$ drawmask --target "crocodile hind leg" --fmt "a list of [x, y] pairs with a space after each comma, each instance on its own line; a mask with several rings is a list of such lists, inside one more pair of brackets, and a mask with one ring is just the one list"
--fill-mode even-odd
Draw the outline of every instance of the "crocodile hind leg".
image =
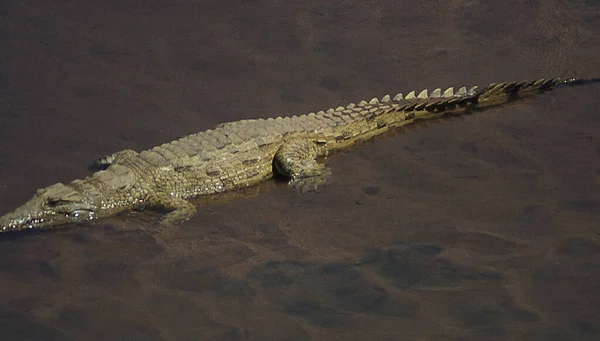
[[303, 193], [310, 191], [318, 191], [319, 187], [326, 183], [331, 175], [331, 171], [323, 165], [317, 162], [316, 159], [319, 155], [317, 146], [315, 142], [292, 140], [285, 143], [276, 153], [273, 161], [274, 169], [277, 173], [291, 178], [290, 184], [293, 188]]

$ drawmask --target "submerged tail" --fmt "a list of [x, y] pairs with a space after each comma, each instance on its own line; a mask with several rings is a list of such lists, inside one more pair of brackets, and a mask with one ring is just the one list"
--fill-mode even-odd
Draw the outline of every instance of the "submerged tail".
[[503, 104], [521, 98], [526, 97], [550, 90], [562, 86], [575, 86], [593, 83], [600, 83], [600, 78], [579, 79], [573, 78], [561, 79], [563, 78], [552, 78], [550, 79], [541, 79], [534, 81], [528, 81], [501, 83], [493, 83], [473, 94], [473, 99], [478, 107], [485, 107]]
[[[600, 83], [600, 78], [577, 79], [573, 78], [553, 78], [530, 81], [525, 81], [498, 83], [492, 83], [480, 89], [476, 86], [469, 89], [462, 87], [456, 92], [452, 86], [444, 91], [438, 87], [428, 95], [427, 89], [422, 91], [417, 95], [414, 90], [406, 96], [399, 94], [394, 97], [392, 102], [395, 108], [411, 114], [410, 118], [417, 120], [425, 120], [437, 117], [441, 115], [456, 115], [471, 111], [505, 104], [515, 100], [544, 92], [561, 86], [575, 86], [596, 83]], [[390, 102], [390, 97], [386, 96], [380, 100], [386, 103]], [[378, 103], [374, 98], [369, 104]], [[396, 124], [403, 125], [407, 123]]]
[[600, 78], [590, 78], [584, 79], [571, 78], [563, 80], [563, 84], [568, 85], [583, 85], [587, 84], [600, 83]]

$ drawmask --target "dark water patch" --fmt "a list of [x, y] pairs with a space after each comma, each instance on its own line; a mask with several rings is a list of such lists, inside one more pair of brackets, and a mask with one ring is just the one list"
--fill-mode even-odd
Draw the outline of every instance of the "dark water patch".
[[346, 312], [326, 306], [317, 302], [305, 301], [298, 302], [294, 302], [287, 304], [284, 310], [285, 313], [300, 317], [308, 321], [313, 324], [323, 327], [337, 327], [350, 324], [352, 315]]
[[157, 291], [144, 296], [140, 303], [139, 310], [146, 311], [153, 315], [162, 312], [167, 311], [172, 313], [160, 317], [160, 320], [148, 321], [149, 324], [159, 326], [167, 324], [175, 327], [169, 332], [169, 336], [175, 340], [197, 340], [201, 334], [203, 340], [248, 340], [248, 329], [223, 322], [213, 316], [211, 307], [201, 298], [210, 291], [197, 296], [188, 292], [171, 292]]
[[32, 320], [29, 316], [23, 315], [10, 311], [0, 311], [0, 332], [4, 340], [18, 340], [27, 341], [42, 340], [46, 341], [61, 340], [70, 340], [70, 338], [58, 329], [43, 323]]
[[267, 220], [259, 224], [256, 224], [251, 227], [252, 231], [261, 237], [262, 242], [281, 248], [289, 247], [288, 236], [277, 221]]
[[566, 201], [562, 203], [559, 207], [562, 209], [581, 213], [596, 214], [600, 213], [600, 205], [597, 201], [593, 200], [569, 200], [571, 201]]
[[541, 205], [536, 204], [532, 204], [526, 206], [522, 208], [518, 215], [516, 216], [516, 220], [520, 223], [529, 223], [537, 221], [541, 218], [548, 214], [547, 208]]
[[249, 340], [249, 332], [247, 329], [243, 328], [230, 328], [227, 332], [223, 333], [220, 337], [212, 338], [213, 340], [218, 341], [236, 341]]
[[58, 274], [56, 269], [52, 264], [52, 263], [46, 260], [39, 260], [34, 263], [37, 265], [40, 275], [46, 278], [57, 278]]
[[285, 103], [303, 103], [303, 101], [301, 93], [299, 88], [291, 84], [285, 84], [282, 89], [281, 92], [281, 96], [280, 94], [281, 100]]
[[493, 327], [486, 327], [474, 329], [469, 330], [469, 337], [475, 337], [479, 339], [488, 340], [504, 340], [508, 339], [508, 333], [507, 328], [500, 326]]
[[445, 232], [440, 232], [430, 238], [436, 241], [443, 244], [448, 248], [452, 248], [469, 251], [476, 254], [484, 256], [495, 255], [508, 255], [518, 250], [519, 244], [500, 236], [489, 233], [477, 231], [449, 231]]
[[577, 259], [588, 258], [596, 257], [600, 255], [600, 246], [597, 242], [590, 238], [585, 236], [574, 236], [570, 237], [565, 237], [560, 240], [554, 250], [555, 254], [559, 256], [565, 256], [571, 258]]
[[[92, 340], [119, 340], [123, 339], [138, 340], [163, 340], [159, 331], [156, 327], [151, 325], [144, 320], [143, 315], [148, 311], [140, 311], [135, 303], [107, 297], [102, 298], [89, 296], [85, 303], [87, 307], [82, 307], [75, 305], [68, 305], [54, 313], [53, 323], [57, 328], [81, 335], [86, 335], [86, 338]], [[94, 313], [89, 313], [92, 306]]]
[[[366, 313], [380, 315], [414, 316], [418, 307], [416, 303], [409, 299], [395, 296], [391, 297], [386, 289], [377, 284], [368, 281], [366, 277], [351, 264], [339, 263], [324, 263], [289, 261], [274, 261], [252, 269], [248, 275], [248, 279], [257, 286], [261, 292], [265, 292], [269, 300], [281, 307], [284, 311], [295, 314], [306, 315], [314, 314], [319, 317], [313, 322], [321, 324], [334, 323], [348, 323], [355, 314], [362, 314]], [[325, 319], [326, 316], [336, 316], [330, 320]]]
[[363, 192], [368, 195], [376, 195], [380, 193], [380, 187], [378, 186], [367, 186], [362, 188]]
[[467, 325], [471, 327], [476, 326], [503, 325], [514, 323], [528, 323], [540, 321], [540, 314], [526, 310], [522, 308], [512, 307], [502, 307], [504, 306], [490, 308], [488, 307], [478, 307], [468, 306], [461, 309], [458, 315], [461, 320]]
[[[366, 281], [361, 273], [344, 264], [330, 264], [300, 263], [294, 262], [290, 263], [291, 271], [284, 271], [288, 273], [284, 281], [277, 279], [269, 282], [268, 278], [278, 277], [277, 275], [273, 276], [272, 267], [277, 266], [275, 272], [281, 272], [282, 268], [287, 268], [288, 262], [267, 263], [262, 267], [256, 268], [249, 274], [250, 278], [254, 277], [260, 280], [260, 284], [274, 291], [280, 291], [283, 296], [299, 291], [313, 291], [317, 295], [312, 295], [316, 301], [324, 300], [337, 309], [361, 312], [367, 311], [377, 307], [384, 303], [387, 298], [387, 292], [382, 288]], [[273, 299], [279, 300], [274, 294]]]
[[430, 292], [440, 311], [444, 311], [444, 315], [451, 314], [456, 327], [469, 335], [476, 335], [483, 339], [512, 339], [514, 333], [522, 327], [537, 326], [542, 320], [542, 316], [539, 312], [516, 303], [511, 292], [498, 288], [478, 289], [454, 291], [448, 294], [444, 294], [440, 292]]
[[[504, 38], [516, 30], [523, 29], [522, 23], [515, 20], [508, 20], [504, 17], [500, 16], [490, 16], [485, 13], [491, 13], [506, 12], [505, 7], [513, 5], [509, 3], [493, 2], [485, 2], [478, 5], [480, 6], [464, 6], [458, 11], [459, 19], [457, 25], [470, 34], [481, 36], [481, 39], [490, 40], [496, 37]], [[523, 10], [534, 10], [539, 6], [529, 2], [525, 7], [531, 7]], [[524, 16], [521, 20], [525, 20]], [[529, 25], [524, 26], [529, 28]]]
[[53, 266], [51, 262], [47, 260], [37, 259], [39, 260], [20, 260], [16, 257], [13, 259], [5, 259], [0, 262], [0, 270], [3, 275], [13, 275], [23, 280], [27, 280], [29, 278], [35, 278], [42, 277], [48, 280], [58, 279], [59, 275], [59, 270]]
[[83, 321], [79, 321], [90, 327], [80, 331], [86, 334], [90, 340], [117, 340], [121, 339], [140, 340], [145, 340], [150, 341], [154, 340], [159, 341], [164, 340], [159, 331], [152, 326], [144, 322], [129, 321], [121, 318], [115, 319], [105, 318], [102, 324], [106, 327], [98, 328], [91, 327], [95, 324], [90, 320]]
[[214, 268], [201, 268], [193, 270], [186, 270], [182, 271], [172, 267], [170, 271], [165, 269], [161, 273], [161, 287], [168, 290], [179, 291], [187, 291], [197, 293], [210, 293], [219, 297], [227, 297], [231, 299], [248, 300], [256, 295], [256, 291], [248, 285], [247, 281], [234, 278], [225, 274]]
[[523, 340], [533, 340], [556, 341], [573, 340], [573, 336], [567, 331], [565, 329], [563, 325], [557, 326], [545, 326], [547, 325], [538, 326], [534, 325], [529, 328], [521, 331], [519, 333]]
[[366, 267], [375, 269], [381, 276], [388, 279], [395, 285], [402, 289], [421, 288], [430, 286], [455, 287], [467, 285], [471, 282], [480, 285], [484, 283], [491, 284], [503, 283], [504, 277], [499, 273], [471, 266], [456, 264], [438, 255], [444, 250], [436, 245], [412, 245], [372, 251], [369, 255], [364, 258], [367, 262]]
[[82, 271], [81, 275], [83, 280], [87, 282], [92, 283], [108, 288], [112, 287], [117, 288], [125, 286], [129, 286], [137, 282], [135, 278], [135, 267], [131, 262], [108, 259], [97, 259], [99, 260], [89, 261], [82, 264]]
[[596, 340], [600, 339], [600, 323], [591, 316], [586, 320], [576, 320], [571, 322], [571, 325], [578, 340]]
[[459, 149], [463, 151], [464, 152], [471, 154], [477, 154], [479, 151], [479, 147], [477, 146], [477, 142], [473, 141], [466, 141], [459, 143]]
[[[549, 312], [555, 320], [566, 321], [587, 321], [587, 316], [597, 316], [598, 312], [597, 300], [593, 299], [598, 293], [600, 289], [596, 280], [600, 277], [600, 266], [592, 258], [592, 262], [577, 262], [567, 259], [544, 265], [538, 265], [527, 278], [528, 282], [526, 293], [530, 304], [534, 304], [539, 310]], [[572, 307], [576, 307], [578, 319], [573, 317]]]
[[270, 290], [288, 286], [295, 284], [304, 275], [307, 264], [299, 261], [272, 261], [259, 268], [255, 268], [250, 272], [248, 277], [256, 279], [260, 282], [263, 287]]
[[207, 309], [193, 300], [187, 295], [174, 294], [169, 292], [154, 292], [144, 296], [143, 305], [150, 311], [159, 311], [188, 312], [185, 314], [181, 314], [176, 317], [172, 317], [175, 319], [183, 319], [182, 323], [186, 324], [190, 324], [203, 318], [206, 314]]
[[146, 226], [140, 221], [123, 219], [125, 220], [118, 221], [113, 225], [107, 225], [104, 223], [96, 223], [84, 226], [80, 229], [76, 229], [65, 231], [60, 237], [69, 240], [80, 247], [86, 252], [92, 252], [91, 248], [99, 243], [106, 245], [117, 245], [123, 243], [127, 244], [128, 248], [120, 249], [118, 253], [122, 258], [132, 260], [149, 260], [161, 255], [165, 252], [165, 248], [156, 237], [154, 233], [159, 231]]
[[[258, 242], [262, 245], [268, 245], [274, 249], [281, 250], [304, 252], [295, 248], [288, 240], [289, 236], [286, 232], [286, 228], [283, 222], [278, 221], [269, 217], [270, 212], [266, 211], [263, 220], [250, 225], [242, 219], [236, 220], [227, 219], [223, 217], [210, 217], [210, 225], [208, 228], [201, 224], [194, 226], [194, 229], [187, 233], [191, 234], [195, 231], [195, 236], [198, 236], [200, 231], [202, 236], [207, 233], [214, 238], [221, 241], [226, 240], [242, 240]], [[246, 257], [250, 256], [251, 250], [243, 250], [238, 250]]]
[[33, 281], [39, 281], [46, 284], [62, 280], [62, 270], [58, 261], [61, 257], [61, 251], [51, 247], [42, 239], [29, 239], [18, 241], [16, 240], [11, 243], [2, 244], [2, 247], [7, 256], [0, 258], [0, 277], [6, 276], [18, 281], [28, 282]]
[[84, 99], [103, 98], [116, 98], [122, 96], [121, 92], [116, 88], [112, 88], [104, 84], [88, 84], [83, 86], [78, 87], [78, 88], [74, 94], [74, 96]]
[[240, 329], [230, 331], [221, 338], [214, 339], [217, 341], [232, 341], [253, 340], [276, 341], [305, 341], [314, 339], [306, 328], [298, 323], [298, 325], [290, 323], [282, 323], [269, 330], [265, 330], [258, 327], [249, 328], [240, 330]]
[[331, 91], [339, 91], [341, 87], [341, 83], [337, 78], [329, 77], [323, 77], [323, 78], [319, 80], [319, 85], [324, 88]]

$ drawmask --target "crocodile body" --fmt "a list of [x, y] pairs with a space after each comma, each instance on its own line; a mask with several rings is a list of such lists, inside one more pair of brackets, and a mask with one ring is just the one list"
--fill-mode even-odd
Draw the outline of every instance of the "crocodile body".
[[271, 119], [244, 120], [222, 124], [213, 129], [188, 136], [139, 153], [131, 150], [125, 150], [98, 160], [105, 168], [83, 179], [78, 179], [66, 184], [58, 183], [39, 190], [29, 201], [14, 211], [0, 218], [0, 232], [51, 227], [107, 217], [124, 211], [142, 208], [158, 209], [167, 212], [160, 224], [167, 225], [186, 220], [194, 214], [195, 206], [188, 202], [190, 198], [248, 187], [278, 175], [289, 177], [291, 185], [301, 191], [315, 190], [327, 181], [330, 171], [315, 159], [416, 121], [463, 113], [503, 104], [513, 100], [565, 85], [576, 85], [599, 80], [554, 79], [504, 83], [493, 83], [483, 88], [437, 89], [428, 94], [427, 90], [391, 97], [387, 95], [381, 98], [309, 114]]

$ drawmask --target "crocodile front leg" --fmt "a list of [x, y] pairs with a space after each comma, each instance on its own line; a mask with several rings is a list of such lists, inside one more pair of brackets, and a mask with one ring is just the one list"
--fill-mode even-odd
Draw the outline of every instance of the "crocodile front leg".
[[290, 185], [295, 189], [303, 193], [310, 191], [317, 191], [319, 187], [326, 183], [331, 175], [331, 171], [323, 165], [317, 162], [316, 159], [319, 155], [316, 143], [311, 141], [292, 140], [284, 143], [275, 155], [273, 163], [275, 171], [280, 174], [291, 178]]
[[138, 153], [130, 149], [126, 149], [121, 151], [113, 153], [114, 154], [107, 155], [96, 160], [94, 162], [90, 167], [91, 169], [96, 170], [103, 170], [108, 168], [111, 164], [115, 163], [119, 163], [119, 162], [138, 155]]
[[160, 227], [166, 227], [186, 221], [193, 217], [196, 212], [196, 207], [185, 199], [166, 195], [154, 197], [153, 208], [160, 210], [169, 211], [165, 216], [160, 219]]

